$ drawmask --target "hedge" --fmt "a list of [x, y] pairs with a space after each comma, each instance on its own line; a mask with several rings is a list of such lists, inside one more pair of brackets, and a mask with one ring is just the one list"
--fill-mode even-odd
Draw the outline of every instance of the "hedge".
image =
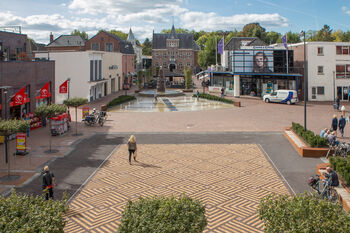
[[292, 128], [295, 133], [301, 137], [312, 147], [324, 147], [328, 146], [328, 143], [326, 138], [323, 138], [318, 135], [315, 135], [314, 132], [313, 132], [309, 130], [304, 131], [304, 127], [297, 123], [293, 122], [292, 123]]
[[309, 194], [305, 193], [303, 194], [299, 194], [295, 196], [281, 195], [277, 195], [275, 194], [266, 196], [261, 200], [258, 211], [260, 219], [263, 220], [265, 228], [265, 232], [274, 233], [288, 232], [289, 233], [313, 233], [317, 232], [321, 233], [335, 233], [333, 232], [341, 233], [350, 232], [350, 217], [343, 209], [339, 203], [332, 203]]
[[128, 102], [132, 100], [135, 100], [136, 99], [135, 96], [121, 95], [123, 96], [120, 96], [114, 99], [109, 102], [108, 101], [107, 107], [110, 107], [118, 105], [123, 103]]
[[[229, 99], [227, 99], [213, 95], [208, 94], [204, 93], [200, 93], [199, 96], [199, 98], [202, 98], [215, 101], [218, 101], [230, 104], [234, 104], [234, 101]], [[194, 93], [193, 97], [197, 97], [196, 93], [195, 95]]]
[[4, 233], [25, 232], [42, 232], [63, 233], [63, 230], [66, 223], [65, 219], [63, 218], [63, 214], [68, 208], [66, 204], [66, 198], [60, 201], [56, 200], [52, 200], [46, 201], [43, 196], [29, 196], [25, 194], [17, 194], [13, 189], [10, 196], [6, 198], [0, 195], [0, 232]]
[[346, 185], [350, 185], [350, 157], [345, 158], [341, 157], [330, 157], [330, 164], [333, 169], [339, 174], [346, 183]]
[[128, 201], [128, 202], [122, 214], [121, 224], [119, 225], [118, 232], [123, 233], [135, 232], [142, 233], [147, 233], [151, 232], [156, 233], [175, 233], [184, 232], [199, 233], [203, 231], [207, 224], [207, 220], [205, 216], [205, 207], [197, 200], [192, 199], [186, 195], [182, 195], [178, 198], [173, 196], [169, 197], [155, 196], [151, 198], [139, 198], [136, 202]]

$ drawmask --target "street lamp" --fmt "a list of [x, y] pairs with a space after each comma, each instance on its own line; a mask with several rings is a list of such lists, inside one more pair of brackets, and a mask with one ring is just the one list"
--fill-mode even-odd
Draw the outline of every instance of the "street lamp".
[[306, 108], [307, 95], [306, 80], [306, 44], [305, 31], [301, 31], [301, 33], [299, 33], [303, 36], [304, 48], [304, 61], [303, 68], [304, 88], [304, 131], [308, 130], [307, 129], [307, 126], [306, 121], [307, 123], [306, 117], [307, 119], [306, 113], [307, 115]]
[[[8, 89], [13, 88], [10, 86], [1, 86], [0, 89], [4, 90], [4, 93], [5, 97], [4, 95], [5, 101], [4, 100], [5, 107], [4, 105], [5, 111], [5, 115], [4, 113], [5, 119], [6, 121], [7, 119], [7, 106], [8, 102], [7, 95]], [[4, 136], [5, 155], [5, 161], [7, 165], [8, 163], [8, 177], [10, 173], [9, 174], [10, 166], [8, 156], [8, 136]]]

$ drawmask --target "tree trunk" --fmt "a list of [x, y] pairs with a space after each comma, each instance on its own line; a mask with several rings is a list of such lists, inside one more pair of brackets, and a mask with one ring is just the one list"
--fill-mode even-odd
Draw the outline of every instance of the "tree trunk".
[[77, 107], [75, 107], [75, 111], [76, 123], [76, 128], [75, 126], [76, 130], [76, 137], [78, 135], [77, 130]]
[[48, 118], [49, 122], [49, 150], [51, 153], [51, 143], [52, 145], [51, 139], [52, 141], [51, 136], [52, 138], [51, 131], [52, 125], [51, 120], [52, 119]]

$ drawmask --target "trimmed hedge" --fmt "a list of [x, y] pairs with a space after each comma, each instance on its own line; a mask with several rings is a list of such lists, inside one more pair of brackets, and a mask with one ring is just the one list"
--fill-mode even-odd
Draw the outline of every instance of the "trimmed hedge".
[[[204, 93], [200, 93], [199, 96], [199, 98], [202, 98], [215, 101], [218, 101], [230, 104], [234, 104], [234, 101], [229, 99], [222, 98], [217, 96]], [[193, 97], [197, 97], [196, 93], [195, 95], [194, 93]]]
[[119, 225], [118, 232], [123, 233], [135, 232], [142, 233], [148, 233], [152, 232], [157, 233], [175, 233], [184, 232], [199, 233], [203, 231], [207, 224], [207, 220], [205, 216], [205, 207], [197, 200], [195, 200], [183, 194], [178, 199], [173, 196], [169, 197], [155, 196], [151, 198], [139, 198], [137, 201], [133, 202], [129, 200], [122, 214], [121, 224]]
[[0, 195], [0, 232], [4, 233], [25, 232], [44, 232], [63, 233], [66, 222], [63, 217], [63, 213], [68, 210], [68, 206], [66, 204], [66, 198], [60, 201], [56, 200], [52, 200], [46, 201], [43, 196], [29, 196], [25, 194], [17, 194], [13, 189], [10, 196], [6, 198]]
[[123, 96], [120, 96], [110, 101], [107, 105], [107, 107], [110, 107], [118, 105], [123, 103], [128, 102], [132, 100], [135, 100], [136, 99], [135, 96], [121, 95]]
[[265, 232], [274, 233], [279, 233], [283, 232], [287, 233], [313, 233], [317, 232], [321, 233], [343, 233], [350, 232], [350, 217], [343, 209], [339, 203], [333, 203], [319, 198], [315, 196], [305, 193], [303, 194], [299, 194], [295, 196], [281, 195], [268, 195], [261, 200], [259, 207], [259, 216], [261, 220], [263, 220], [265, 228]]
[[345, 158], [341, 157], [330, 157], [330, 164], [333, 169], [339, 174], [346, 183], [347, 187], [348, 186], [350, 185], [350, 157]]
[[324, 147], [328, 146], [328, 144], [327, 139], [320, 137], [319, 135], [315, 135], [314, 132], [313, 132], [309, 130], [304, 131], [304, 127], [297, 123], [293, 122], [292, 123], [292, 128], [294, 132], [305, 140], [310, 146], [314, 148], [317, 147]]

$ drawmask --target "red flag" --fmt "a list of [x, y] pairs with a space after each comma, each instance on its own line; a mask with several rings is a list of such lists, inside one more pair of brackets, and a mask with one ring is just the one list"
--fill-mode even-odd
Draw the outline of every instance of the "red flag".
[[59, 93], [68, 93], [68, 80], [67, 80], [62, 84], [60, 85], [59, 89]]
[[[12, 97], [12, 106], [16, 106], [25, 104], [25, 103], [29, 102], [27, 98], [27, 96], [25, 92], [25, 87], [24, 87], [21, 89]], [[11, 102], [10, 105], [11, 107]]]
[[50, 82], [48, 82], [41, 88], [40, 92], [40, 96], [37, 96], [36, 99], [41, 99], [51, 97], [51, 93], [49, 92], [49, 88]]

